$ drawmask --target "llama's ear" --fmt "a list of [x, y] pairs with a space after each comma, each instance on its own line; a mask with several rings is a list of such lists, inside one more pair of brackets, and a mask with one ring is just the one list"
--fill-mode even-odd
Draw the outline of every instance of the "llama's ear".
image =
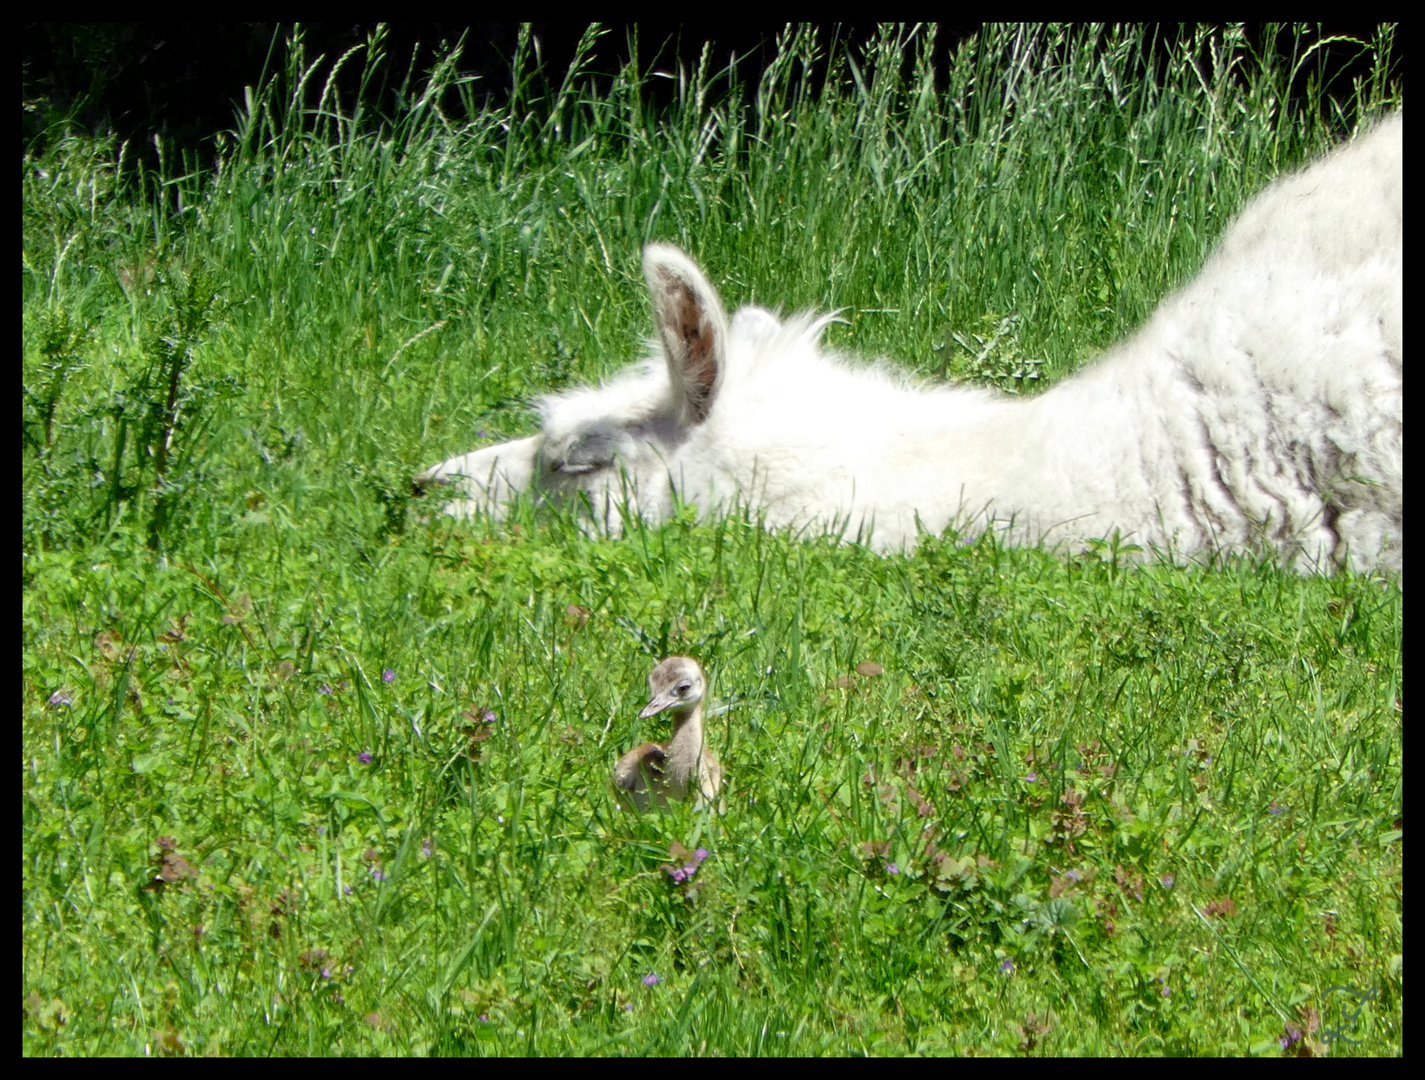
[[649, 244], [644, 250], [643, 267], [651, 298], [657, 330], [663, 343], [674, 394], [680, 397], [683, 417], [688, 424], [701, 424], [709, 413], [722, 379], [728, 330], [727, 319], [718, 295], [697, 265], [680, 250], [669, 245]]

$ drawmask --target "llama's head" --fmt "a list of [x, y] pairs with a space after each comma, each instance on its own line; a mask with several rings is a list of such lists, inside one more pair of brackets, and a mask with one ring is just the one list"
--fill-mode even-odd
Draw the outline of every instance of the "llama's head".
[[689, 469], [701, 471], [710, 466], [705, 454], [688, 454], [689, 443], [698, 442], [716, 407], [731, 354], [751, 355], [783, 327], [772, 312], [753, 306], [741, 308], [729, 323], [720, 298], [697, 265], [676, 247], [651, 243], [644, 251], [643, 266], [662, 355], [631, 366], [599, 387], [546, 396], [539, 403], [542, 431], [534, 436], [483, 448], [431, 467], [415, 479], [419, 489], [439, 483], [450, 485], [456, 498], [446, 509], [459, 516], [482, 511], [499, 515], [516, 494], [527, 491], [538, 500], [584, 497], [597, 520], [617, 530], [624, 509], [656, 521], [671, 511], [674, 489], [686, 490]]

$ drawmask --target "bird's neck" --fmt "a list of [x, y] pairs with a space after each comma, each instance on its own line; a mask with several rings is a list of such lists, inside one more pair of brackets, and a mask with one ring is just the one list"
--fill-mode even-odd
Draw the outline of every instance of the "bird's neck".
[[684, 785], [697, 768], [703, 750], [702, 708], [700, 702], [684, 712], [674, 713], [672, 735], [667, 745], [668, 766], [671, 779], [678, 785]]

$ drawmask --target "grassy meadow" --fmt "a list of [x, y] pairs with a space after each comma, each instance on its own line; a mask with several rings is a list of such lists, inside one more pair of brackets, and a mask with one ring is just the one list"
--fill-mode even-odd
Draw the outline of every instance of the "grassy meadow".
[[[1229, 28], [1154, 53], [1134, 31], [987, 28], [934, 72], [923, 27], [844, 49], [790, 30], [761, 78], [710, 54], [690, 69], [593, 72], [591, 32], [568, 72], [543, 69], [525, 37], [498, 105], [449, 58], [425, 72], [384, 55], [381, 35], [344, 57], [305, 56], [298, 34], [244, 104], [209, 168], [170, 153], [156, 172], [115, 139], [65, 134], [24, 157], [22, 175], [22, 1051], [27, 1054], [1398, 1054], [1402, 1052], [1402, 598], [1398, 581], [1360, 576], [1302, 578], [1247, 559], [1194, 568], [1134, 564], [1115, 540], [1075, 559], [944, 535], [889, 559], [831, 537], [768, 533], [747, 513], [596, 538], [560, 511], [520, 507], [507, 524], [455, 522], [410, 492], [415, 471], [493, 439], [530, 434], [537, 393], [602, 377], [639, 356], [651, 327], [639, 251], [650, 238], [680, 243], [700, 261], [728, 303], [843, 310], [829, 343], [919, 371], [1033, 394], [1131, 330], [1196, 269], [1249, 195], [1401, 103], [1400, 73], [1379, 61], [1352, 87], [1323, 87], [1308, 32], [1287, 64]], [[726, 813], [623, 814], [607, 784], [617, 754], [667, 727], [637, 718], [653, 662], [676, 651], [700, 658], [723, 705], [709, 728], [728, 780]], [[395, 115], [372, 105], [382, 82], [403, 87]], [[361, 96], [344, 99], [332, 72], [361, 70]], [[1390, 30], [1361, 50], [1386, 55]]]

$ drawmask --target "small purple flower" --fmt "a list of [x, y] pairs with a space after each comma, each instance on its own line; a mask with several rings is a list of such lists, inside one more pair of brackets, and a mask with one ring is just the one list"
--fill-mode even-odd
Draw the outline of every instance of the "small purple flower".
[[326, 827], [323, 825], [316, 826], [316, 831], [318, 835], [323, 836], [326, 834]]
[[487, 710], [483, 713], [482, 719], [485, 724], [494, 724], [498, 719], [496, 714], [493, 711]]
[[1026, 782], [1031, 784], [1036, 783], [1038, 778], [1036, 773], [1031, 771], [1025, 777]]
[[1000, 972], [1004, 974], [1012, 974], [1015, 966], [1012, 958], [1006, 957], [1001, 964], [999, 968]]
[[433, 838], [427, 837], [423, 842], [420, 854], [422, 858], [430, 858], [432, 853], [433, 843]]
[[1081, 873], [1076, 869], [1071, 869], [1066, 873], [1065, 877], [1075, 882], [1079, 882], [1081, 879]]
[[669, 874], [674, 883], [682, 883], [689, 876], [684, 868], [675, 868]]
[[335, 993], [332, 1000], [339, 1005], [344, 1004], [344, 997], [339, 993]]
[[324, 684], [318, 688], [318, 694], [331, 695], [333, 692], [330, 686]]
[[348, 884], [343, 887], [343, 891], [344, 895], [352, 895], [353, 891], [353, 886]]
[[321, 971], [321, 978], [326, 979], [331, 979], [331, 973], [330, 969], [324, 967]]
[[899, 869], [896, 863], [892, 862], [885, 865], [885, 869], [888, 874], [897, 875], [900, 873]]
[[655, 973], [650, 973], [644, 976], [642, 981], [645, 986], [650, 987], [657, 985], [660, 980], [659, 976]]
[[56, 706], [70, 706], [74, 703], [72, 695], [62, 689], [52, 694], [49, 699], [49, 704]]
[[1166, 983], [1162, 987], [1160, 992], [1162, 997], [1169, 997], [1171, 994], [1171, 989]]
[[487, 1013], [481, 1013], [479, 1016], [479, 1021], [482, 1023], [489, 1023], [489, 1017]]
[[700, 863], [710, 856], [707, 849], [700, 847], [693, 852], [694, 858]]
[[1269, 805], [1268, 810], [1269, 813], [1275, 815], [1281, 814], [1285, 808], [1280, 806], [1274, 802]]
[[390, 669], [384, 669], [381, 677], [383, 681], [389, 683], [394, 681], [396, 676], [394, 670]]
[[489, 437], [487, 431], [483, 429], [479, 429], [476, 433], [476, 437], [482, 439]]
[[1175, 875], [1171, 874], [1165, 874], [1159, 879], [1164, 888], [1169, 889], [1173, 887], [1175, 880]]
[[384, 882], [388, 880], [387, 875], [378, 867], [372, 867], [370, 871], [372, 877], [379, 882]]
[[363, 751], [358, 755], [358, 759], [361, 764], [370, 764], [372, 760], [372, 755], [368, 751]]

